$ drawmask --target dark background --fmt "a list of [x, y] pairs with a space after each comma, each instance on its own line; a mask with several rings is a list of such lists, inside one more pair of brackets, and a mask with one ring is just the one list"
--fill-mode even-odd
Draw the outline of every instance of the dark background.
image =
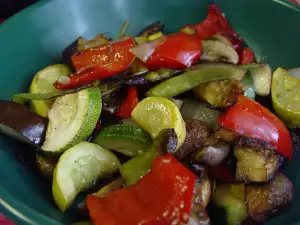
[[38, 0], [0, 0], [0, 18], [6, 19], [7, 18], [31, 4], [37, 1]]

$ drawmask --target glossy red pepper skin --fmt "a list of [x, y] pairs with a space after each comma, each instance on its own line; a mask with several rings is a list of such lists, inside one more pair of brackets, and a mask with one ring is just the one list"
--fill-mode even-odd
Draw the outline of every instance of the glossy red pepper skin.
[[158, 157], [154, 160], [151, 171], [146, 175], [137, 183], [131, 186], [112, 192], [105, 197], [101, 198], [89, 195], [87, 199], [87, 205], [89, 213], [94, 225], [137, 225], [141, 224], [146, 225], [160, 225], [181, 224], [188, 224], [189, 217], [191, 210], [193, 191], [196, 179], [195, 175], [187, 169], [170, 154]]
[[292, 141], [289, 132], [281, 120], [279, 119], [272, 113], [267, 109], [255, 101], [248, 98], [244, 96], [238, 96], [237, 102], [234, 106], [230, 107], [227, 111], [218, 118], [218, 123], [227, 129], [233, 130], [243, 135], [263, 140], [273, 145], [276, 149], [278, 153], [291, 160], [293, 155]]
[[239, 56], [240, 60], [240, 64], [249, 64], [253, 62], [255, 57], [255, 56], [252, 50], [251, 49], [246, 47], [247, 48], [244, 48], [240, 51]]
[[115, 114], [117, 116], [123, 118], [127, 118], [131, 117], [131, 113], [138, 103], [139, 102], [138, 97], [138, 92], [136, 87], [132, 86], [130, 87], [129, 87], [127, 96], [125, 100], [123, 102], [118, 110]]
[[199, 59], [201, 54], [201, 42], [193, 35], [183, 33], [179, 31], [179, 33], [167, 35], [164, 43], [157, 47], [154, 52], [150, 58], [146, 63], [146, 67], [152, 70], [162, 68], [179, 69], [183, 69], [189, 67]]

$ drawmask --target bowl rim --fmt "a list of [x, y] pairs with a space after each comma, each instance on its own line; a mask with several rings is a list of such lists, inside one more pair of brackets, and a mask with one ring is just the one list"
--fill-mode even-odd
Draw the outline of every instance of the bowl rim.
[[[39, 212], [34, 210], [15, 198], [6, 190], [0, 185], [0, 208], [2, 213], [17, 224], [33, 225], [37, 225], [41, 224], [46, 225], [63, 225], [63, 223], [46, 216]], [[24, 15], [29, 14], [33, 11], [39, 8], [51, 3], [60, 0], [40, 0], [33, 4], [20, 11], [4, 21], [0, 26], [0, 34], [5, 27], [16, 22], [18, 19]], [[300, 12], [300, 6], [292, 3], [286, 0], [273, 0], [274, 2], [282, 5], [296, 11]], [[299, 221], [293, 223], [290, 225], [300, 225], [300, 218]], [[217, 1], [213, 0], [211, 1]]]

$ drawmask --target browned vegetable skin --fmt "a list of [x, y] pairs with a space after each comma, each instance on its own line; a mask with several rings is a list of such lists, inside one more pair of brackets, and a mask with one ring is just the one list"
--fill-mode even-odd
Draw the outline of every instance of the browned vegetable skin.
[[15, 103], [10, 101], [0, 100], [0, 133], [21, 141], [31, 144], [35, 147], [39, 147], [43, 143], [46, 129], [48, 123], [48, 119], [40, 116], [27, 108], [23, 105]]
[[285, 176], [281, 173], [277, 173], [273, 180], [267, 184], [256, 184], [246, 185], [246, 202], [248, 210], [248, 213], [250, 217], [258, 222], [263, 222], [267, 220], [271, 217], [277, 215], [288, 208], [292, 201], [294, 196], [294, 190], [292, 182]]
[[124, 183], [124, 181], [121, 177], [115, 180], [103, 187], [97, 192], [92, 195], [94, 195], [98, 197], [103, 197], [110, 193], [111, 192], [112, 192], [123, 187]]
[[208, 127], [203, 123], [201, 121], [192, 119], [193, 120], [187, 120], [185, 121], [186, 129], [186, 137], [184, 142], [180, 149], [179, 149], [174, 153], [175, 157], [179, 159], [180, 160], [182, 159], [192, 152], [197, 149], [202, 148], [204, 142], [208, 137], [210, 133], [210, 131]]
[[223, 128], [219, 128], [215, 131], [214, 135], [215, 133], [215, 138], [218, 139], [219, 139], [226, 142], [232, 143], [236, 141], [239, 136], [239, 134], [233, 131]]
[[281, 163], [281, 158], [276, 152], [274, 148], [269, 144], [263, 141], [256, 139], [245, 137], [240, 137], [236, 143], [234, 149], [234, 154], [238, 161], [236, 171], [236, 180], [240, 181], [249, 182], [265, 182], [269, 181], [273, 178], [279, 167]]
[[190, 218], [189, 225], [209, 225], [210, 223], [210, 219], [207, 213], [206, 212], [206, 208], [209, 201], [211, 197], [212, 187], [212, 182], [209, 178], [206, 170], [204, 169], [203, 169], [199, 178], [199, 179], [195, 185], [193, 198], [192, 203], [192, 212]]
[[141, 30], [137, 36], [141, 36], [148, 37], [148, 36], [156, 33], [161, 31], [162, 33], [164, 30], [164, 24], [163, 24], [159, 21], [153, 23]]
[[236, 102], [236, 99], [237, 95], [244, 93], [242, 85], [237, 81], [235, 80], [225, 80], [223, 81], [215, 81], [206, 83], [201, 85], [194, 89], [194, 93], [195, 92], [197, 97], [198, 97], [202, 100], [207, 102], [213, 106], [219, 108], [224, 108], [228, 107], [232, 105]]
[[230, 151], [230, 144], [223, 141], [218, 140], [213, 136], [215, 135], [211, 135], [205, 142], [203, 148], [196, 151], [192, 154], [191, 159], [195, 162], [196, 162], [210, 166], [216, 166], [223, 162], [228, 155]]
[[37, 153], [36, 156], [36, 162], [37, 166], [40, 171], [47, 179], [52, 180], [53, 177], [53, 173], [58, 160], [59, 159], [49, 157], [45, 157]]

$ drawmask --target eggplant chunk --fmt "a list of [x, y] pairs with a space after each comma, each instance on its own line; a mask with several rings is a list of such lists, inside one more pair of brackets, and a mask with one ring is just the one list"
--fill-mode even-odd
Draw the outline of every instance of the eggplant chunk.
[[189, 224], [190, 225], [209, 225], [210, 223], [210, 219], [207, 213], [206, 212], [206, 208], [209, 201], [211, 197], [212, 189], [212, 182], [209, 178], [207, 173], [205, 169], [203, 169], [199, 178], [195, 185], [192, 202], [192, 213], [190, 217]]
[[242, 85], [237, 81], [235, 80], [224, 80], [222, 81], [214, 81], [206, 83], [203, 84], [194, 89], [194, 93], [195, 92], [197, 97], [198, 97], [202, 100], [207, 102], [214, 107], [220, 108], [224, 108], [228, 107], [232, 105], [236, 102], [236, 97], [240, 94], [244, 93]]
[[205, 124], [198, 120], [190, 119], [192, 120], [187, 120], [185, 121], [186, 129], [186, 138], [183, 144], [174, 154], [180, 161], [182, 159], [192, 152], [197, 149], [202, 148], [204, 141], [208, 138], [210, 131], [208, 127]]
[[193, 153], [192, 158], [196, 162], [210, 166], [217, 166], [223, 162], [228, 155], [230, 151], [230, 144], [227, 143], [222, 141], [216, 141], [213, 143], [209, 143], [210, 141], [206, 143], [205, 143], [203, 148], [200, 150]]
[[163, 24], [159, 21], [157, 21], [153, 23], [141, 30], [137, 36], [141, 36], [148, 37], [150, 35], [154, 34], [158, 32], [163, 32], [164, 30], [164, 24]]
[[256, 184], [246, 185], [246, 202], [248, 210], [248, 213], [250, 217], [258, 222], [263, 222], [267, 220], [271, 217], [277, 215], [288, 208], [292, 201], [294, 196], [294, 190], [292, 182], [285, 176], [281, 173], [277, 173], [273, 180], [266, 184]]
[[233, 131], [223, 128], [220, 128], [215, 131], [215, 135], [216, 139], [220, 139], [220, 140], [231, 143], [235, 142], [239, 136], [239, 134]]
[[236, 169], [236, 180], [240, 181], [249, 182], [266, 182], [271, 180], [274, 176], [280, 166], [282, 160], [280, 156], [276, 153], [273, 147], [269, 144], [263, 141], [256, 139], [245, 137], [241, 137], [237, 142], [234, 148], [234, 154], [238, 161]]
[[47, 179], [52, 180], [53, 176], [53, 173], [58, 160], [59, 159], [47, 157], [41, 156], [41, 155], [37, 153], [36, 156], [36, 164], [41, 173], [47, 178]]
[[48, 119], [40, 116], [27, 108], [23, 105], [15, 103], [10, 101], [0, 100], [0, 133], [6, 135], [10, 137], [30, 144], [35, 147], [39, 147], [43, 143], [46, 129], [47, 129]]

